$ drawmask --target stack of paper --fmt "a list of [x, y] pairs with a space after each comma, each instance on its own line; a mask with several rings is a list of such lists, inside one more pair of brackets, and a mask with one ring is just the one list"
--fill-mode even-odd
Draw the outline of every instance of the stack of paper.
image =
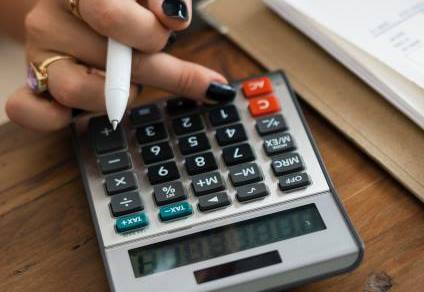
[[423, 129], [424, 128], [424, 0], [382, 0], [364, 1], [342, 0], [321, 0], [317, 1], [303, 0], [264, 0], [267, 5], [286, 20], [290, 22], [319, 44], [346, 66], [355, 73]]

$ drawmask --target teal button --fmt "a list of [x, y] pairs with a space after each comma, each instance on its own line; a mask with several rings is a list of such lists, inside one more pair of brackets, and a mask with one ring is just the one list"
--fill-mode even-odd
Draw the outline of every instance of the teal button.
[[187, 202], [179, 202], [181, 203], [177, 203], [163, 207], [160, 210], [159, 216], [162, 221], [167, 221], [175, 219], [186, 216], [191, 215], [193, 212], [191, 205]]
[[116, 228], [117, 232], [121, 233], [137, 229], [144, 227], [148, 225], [148, 220], [147, 216], [143, 213], [138, 213], [127, 216], [118, 218], [116, 222]]

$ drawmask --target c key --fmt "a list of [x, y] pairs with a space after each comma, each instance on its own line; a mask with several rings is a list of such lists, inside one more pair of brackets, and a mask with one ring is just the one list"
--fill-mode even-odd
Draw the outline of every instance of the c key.
[[277, 112], [281, 110], [280, 105], [276, 97], [274, 96], [266, 96], [264, 97], [260, 97], [252, 99], [249, 102], [249, 110], [252, 116], [256, 117]]

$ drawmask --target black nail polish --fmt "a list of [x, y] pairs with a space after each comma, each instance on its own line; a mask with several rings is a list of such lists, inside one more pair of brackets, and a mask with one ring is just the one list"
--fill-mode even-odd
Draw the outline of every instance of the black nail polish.
[[164, 0], [162, 7], [166, 15], [171, 17], [186, 21], [188, 20], [189, 16], [187, 7], [184, 1], [180, 0]]
[[220, 103], [230, 102], [230, 101], [234, 100], [235, 96], [236, 96], [236, 92], [235, 88], [230, 85], [226, 84], [216, 83], [211, 83], [207, 90], [206, 95], [207, 98], [211, 100], [216, 101]]

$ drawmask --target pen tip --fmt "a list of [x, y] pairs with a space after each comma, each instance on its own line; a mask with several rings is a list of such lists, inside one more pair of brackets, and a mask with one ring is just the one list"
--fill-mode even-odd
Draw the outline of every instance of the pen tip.
[[113, 120], [112, 122], [112, 126], [113, 130], [116, 130], [118, 125], [118, 121], [117, 120]]

